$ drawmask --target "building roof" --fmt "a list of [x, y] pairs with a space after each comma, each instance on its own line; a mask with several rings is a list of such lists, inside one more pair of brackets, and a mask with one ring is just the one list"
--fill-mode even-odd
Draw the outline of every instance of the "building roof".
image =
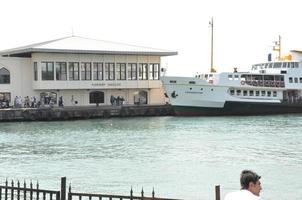
[[177, 55], [177, 51], [172, 51], [139, 46], [132, 45], [120, 43], [101, 40], [87, 38], [76, 36], [71, 36], [58, 39], [30, 45], [6, 50], [0, 51], [0, 55], [4, 56], [19, 57], [31, 57], [31, 53], [38, 53], [42, 52], [47, 53], [66, 53], [89, 54], [99, 54], [122, 55], [145, 55], [166, 56]]

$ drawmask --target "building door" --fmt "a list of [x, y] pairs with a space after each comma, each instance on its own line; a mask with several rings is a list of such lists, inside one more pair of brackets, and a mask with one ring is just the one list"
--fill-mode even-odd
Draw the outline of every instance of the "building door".
[[147, 104], [148, 102], [148, 93], [145, 91], [139, 91], [135, 93], [134, 98], [134, 104]]
[[91, 104], [95, 103], [96, 104], [100, 103], [104, 103], [104, 92], [98, 91], [92, 91], [94, 92], [90, 92], [89, 99], [89, 103]]

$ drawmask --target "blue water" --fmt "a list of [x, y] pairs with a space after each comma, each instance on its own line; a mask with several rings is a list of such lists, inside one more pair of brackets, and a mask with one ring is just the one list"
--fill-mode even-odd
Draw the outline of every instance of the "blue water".
[[162, 197], [209, 200], [214, 198], [214, 185], [221, 185], [222, 197], [228, 192], [239, 189], [239, 174], [244, 169], [252, 169], [262, 176], [261, 180], [263, 189], [261, 195], [266, 200], [288, 199], [293, 200], [302, 200], [302, 115], [278, 115], [276, 116], [228, 117], [141, 117], [125, 119], [102, 119], [56, 122], [36, 122], [0, 123], [0, 184], [4, 182], [6, 178], [17, 180], [39, 180], [40, 188], [58, 190], [60, 186], [60, 177], [67, 176], [67, 182], [72, 184], [73, 191], [80, 192], [106, 193], [128, 195], [132, 185], [135, 195], [138, 195], [144, 186], [145, 195], [150, 197], [153, 186], [156, 196]]

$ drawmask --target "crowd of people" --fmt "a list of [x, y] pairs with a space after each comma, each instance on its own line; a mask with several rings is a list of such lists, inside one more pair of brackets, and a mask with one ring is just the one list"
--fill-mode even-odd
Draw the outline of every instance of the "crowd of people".
[[119, 96], [115, 97], [112, 95], [111, 94], [110, 101], [111, 105], [114, 105], [119, 106], [124, 105], [125, 99], [124, 98]]

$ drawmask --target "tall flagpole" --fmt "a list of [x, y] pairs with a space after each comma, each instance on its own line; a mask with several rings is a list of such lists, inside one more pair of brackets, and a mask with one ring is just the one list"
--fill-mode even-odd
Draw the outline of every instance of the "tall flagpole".
[[211, 65], [210, 72], [216, 72], [213, 65], [213, 50], [214, 52], [213, 45], [214, 40], [213, 42], [214, 39], [213, 36], [214, 32], [214, 28], [213, 17], [212, 17], [210, 22], [209, 23], [209, 24], [211, 28]]

